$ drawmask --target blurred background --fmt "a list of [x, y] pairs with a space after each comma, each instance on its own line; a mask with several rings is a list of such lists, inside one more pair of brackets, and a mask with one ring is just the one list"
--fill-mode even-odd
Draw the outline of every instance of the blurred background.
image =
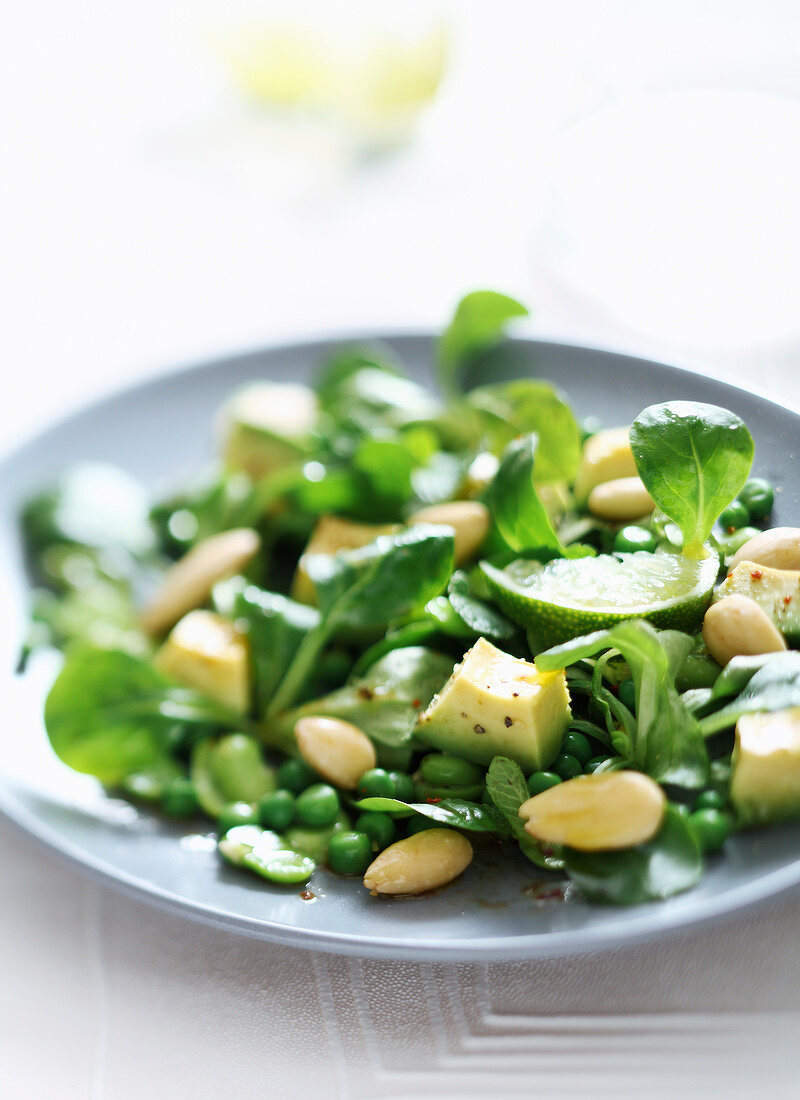
[[629, 0], [365, 2], [157, 0], [32, 0], [4, 6], [0, 52], [3, 110], [0, 156], [4, 350], [12, 391], [0, 409], [0, 433], [6, 441], [89, 394], [173, 364], [274, 340], [352, 329], [440, 325], [464, 290], [485, 286], [508, 291], [532, 306], [534, 331], [694, 362], [767, 388], [776, 387], [800, 352], [797, 291], [800, 281], [800, 7], [795, 0], [675, 0], [669, 5]]

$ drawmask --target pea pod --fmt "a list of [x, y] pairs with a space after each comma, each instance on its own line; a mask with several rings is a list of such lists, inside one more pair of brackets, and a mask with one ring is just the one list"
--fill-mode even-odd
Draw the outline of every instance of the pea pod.
[[215, 740], [206, 740], [196, 745], [192, 754], [190, 771], [196, 790], [199, 804], [206, 813], [217, 819], [227, 804], [235, 802], [247, 802], [255, 807], [263, 795], [277, 789], [277, 782], [274, 770], [264, 763], [259, 744], [253, 737], [235, 732]]
[[342, 811], [332, 824], [319, 827], [296, 825], [286, 830], [285, 836], [289, 846], [319, 863], [326, 861], [328, 848], [331, 838], [339, 832], [349, 831], [351, 827], [349, 817]]
[[242, 867], [276, 884], [287, 885], [299, 884], [307, 881], [316, 868], [314, 860], [287, 847], [278, 834], [254, 824], [232, 827], [218, 843], [218, 850], [225, 860], [235, 866]]

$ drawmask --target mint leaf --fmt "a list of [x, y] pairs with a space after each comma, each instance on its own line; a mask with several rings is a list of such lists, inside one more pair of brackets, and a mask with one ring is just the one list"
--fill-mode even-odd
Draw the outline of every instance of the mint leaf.
[[496, 808], [505, 819], [512, 833], [516, 838], [527, 837], [522, 820], [518, 816], [519, 807], [530, 797], [523, 772], [515, 762], [505, 757], [495, 756], [492, 761], [487, 773], [486, 782], [487, 790]]

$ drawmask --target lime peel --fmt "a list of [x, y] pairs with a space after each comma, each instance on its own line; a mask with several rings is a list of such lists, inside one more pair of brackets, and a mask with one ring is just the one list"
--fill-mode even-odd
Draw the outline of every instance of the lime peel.
[[630, 618], [645, 618], [656, 626], [693, 632], [698, 630], [718, 575], [719, 559], [716, 553], [699, 559], [676, 554], [655, 554], [643, 551], [629, 554], [609, 555], [578, 559], [557, 559], [546, 564], [520, 559], [501, 571], [485, 562], [480, 566], [495, 601], [508, 617], [531, 631], [544, 646], [553, 645]]

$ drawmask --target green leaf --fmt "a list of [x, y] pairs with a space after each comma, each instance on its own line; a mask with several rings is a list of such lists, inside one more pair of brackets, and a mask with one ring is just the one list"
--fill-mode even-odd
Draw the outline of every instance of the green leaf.
[[693, 402], [677, 401], [649, 406], [635, 419], [630, 432], [630, 441], [639, 474], [658, 508], [678, 525], [683, 536], [684, 552], [699, 558], [714, 523], [726, 506], [735, 498], [747, 479], [753, 459], [754, 444], [746, 425], [733, 413], [717, 406]]
[[323, 618], [336, 627], [382, 626], [421, 610], [426, 603], [445, 588], [452, 570], [454, 539], [449, 529], [440, 526], [419, 524], [395, 534], [379, 536], [375, 541], [362, 548], [333, 555], [307, 555], [306, 567], [317, 593]]
[[406, 377], [401, 371], [394, 355], [388, 347], [346, 348], [329, 360], [317, 378], [316, 387], [321, 406], [338, 427], [358, 434], [368, 434], [374, 430], [399, 428], [435, 417], [440, 413], [440, 404], [426, 388]]
[[483, 386], [470, 391], [466, 399], [470, 406], [481, 414], [490, 449], [498, 454], [518, 435], [535, 433], [538, 441], [533, 472], [534, 482], [572, 481], [577, 473], [581, 457], [581, 436], [579, 427], [569, 404], [551, 383], [535, 379], [519, 379], [514, 381]]
[[353, 465], [365, 478], [372, 519], [393, 518], [398, 515], [404, 503], [411, 494], [411, 473], [419, 464], [409, 449], [402, 443], [395, 440], [367, 437], [360, 443], [353, 456]]
[[519, 839], [528, 836], [524, 831], [524, 824], [518, 815], [519, 807], [530, 797], [523, 773], [518, 764], [508, 758], [497, 756], [492, 760], [486, 776], [486, 787], [493, 804], [505, 819], [513, 836]]
[[292, 470], [291, 475], [282, 470], [274, 482], [275, 488], [274, 494], [267, 494], [268, 478], [262, 486], [257, 487], [245, 473], [238, 472], [216, 476], [210, 480], [206, 479], [184, 491], [159, 502], [152, 507], [150, 516], [163, 550], [172, 557], [180, 557], [196, 543], [210, 536], [232, 528], [254, 526], [269, 503], [272, 495], [277, 498], [283, 490], [285, 480], [289, 475], [294, 482], [301, 476]]
[[471, 591], [469, 576], [464, 571], [458, 570], [452, 576], [448, 586], [448, 598], [453, 609], [463, 623], [473, 634], [499, 641], [506, 641], [514, 637], [518, 632], [518, 627], [491, 605], [476, 597]]
[[409, 816], [415, 812], [444, 826], [473, 832], [488, 833], [504, 836], [509, 835], [509, 830], [502, 815], [496, 809], [461, 799], [443, 799], [438, 802], [406, 803], [396, 799], [375, 797], [362, 799], [354, 804], [359, 810], [389, 813], [398, 818]]
[[389, 623], [420, 614], [425, 603], [444, 588], [452, 571], [454, 540], [452, 530], [441, 526], [419, 524], [392, 535], [383, 535], [363, 548], [333, 554], [309, 554], [304, 558], [307, 572], [316, 590], [322, 616], [318, 625], [305, 636], [270, 703], [269, 714], [274, 716], [292, 705], [299, 697], [312, 674], [320, 654], [330, 640], [342, 631], [386, 627]]
[[719, 711], [700, 720], [700, 727], [704, 735], [708, 736], [734, 725], [738, 718], [745, 714], [759, 712], [774, 712], [800, 706], [800, 654], [794, 650], [772, 654], [759, 670], [754, 673], [738, 696]]
[[566, 848], [563, 853], [566, 870], [569, 876], [590, 900], [613, 904], [631, 904], [664, 899], [691, 888], [700, 878], [702, 871], [702, 858], [696, 842], [692, 836], [683, 817], [673, 807], [668, 807], [659, 833], [648, 843], [624, 851], [588, 853]]
[[374, 344], [348, 346], [338, 350], [324, 360], [317, 372], [314, 381], [314, 388], [317, 393], [321, 407], [326, 410], [337, 403], [350, 378], [365, 368], [390, 377], [402, 377], [402, 373], [396, 357], [388, 346]]
[[535, 435], [528, 435], [512, 441], [504, 453], [499, 469], [487, 491], [486, 501], [502, 537], [512, 550], [519, 552], [530, 547], [543, 547], [561, 555], [563, 549], [534, 487], [533, 478], [537, 441]]
[[107, 785], [119, 785], [128, 775], [146, 770], [164, 758], [175, 726], [229, 721], [234, 728], [238, 718], [193, 690], [173, 686], [148, 662], [122, 651], [84, 648], [70, 653], [48, 696], [45, 707], [45, 724], [52, 748], [62, 761], [75, 770], [93, 775]]
[[[645, 620], [625, 620], [607, 630], [599, 631], [573, 640], [539, 654], [535, 659], [536, 666], [545, 672], [565, 667], [609, 649], [619, 649], [630, 668], [635, 688], [636, 716], [629, 752], [632, 762], [656, 780], [694, 788], [702, 786], [708, 776], [708, 761], [700, 725], [682, 702], [675, 686], [675, 678], [693, 645], [691, 638], [676, 631], [658, 631]], [[596, 696], [600, 693], [597, 683], [592, 687]], [[606, 697], [605, 702], [609, 706], [612, 700]]]
[[494, 291], [485, 290], [469, 293], [458, 303], [452, 320], [441, 336], [438, 345], [439, 380], [444, 392], [451, 394], [456, 390], [455, 377], [459, 367], [472, 358], [496, 344], [501, 337], [506, 325], [511, 319], [528, 316], [528, 309], [515, 299]]
[[434, 694], [439, 691], [453, 671], [453, 658], [420, 646], [392, 650], [372, 665], [365, 674], [353, 677], [342, 687], [322, 698], [313, 700], [272, 719], [270, 728], [290, 735], [297, 720], [305, 716], [317, 715], [342, 719], [361, 727], [377, 745], [396, 747], [410, 743], [418, 712], [427, 706]]
[[563, 857], [560, 853], [560, 849], [552, 849], [548, 846], [527, 835], [517, 837], [521, 853], [536, 866], [549, 871], [562, 871], [565, 865]]
[[320, 623], [320, 614], [316, 609], [296, 602], [284, 596], [263, 590], [254, 585], [249, 585], [235, 596], [233, 602], [233, 617], [244, 626], [249, 639], [249, 649], [257, 714], [262, 714], [266, 708], [305, 636]]
[[381, 639], [366, 650], [361, 656], [353, 667], [352, 676], [362, 676], [379, 660], [387, 654], [397, 649], [419, 646], [428, 642], [438, 631], [437, 623], [425, 620], [420, 620], [409, 623], [390, 631]]
[[774, 652], [765, 654], [736, 656], [729, 660], [713, 684], [711, 692], [712, 699], [721, 700], [735, 697], [741, 693], [756, 673], [766, 664], [775, 658]]
[[141, 486], [123, 471], [112, 466], [98, 463], [86, 463], [71, 467], [62, 474], [53, 487], [29, 500], [22, 511], [21, 520], [28, 548], [37, 555], [51, 546], [64, 543], [128, 553], [137, 558], [149, 554], [153, 547], [153, 536], [149, 521], [146, 496]]

